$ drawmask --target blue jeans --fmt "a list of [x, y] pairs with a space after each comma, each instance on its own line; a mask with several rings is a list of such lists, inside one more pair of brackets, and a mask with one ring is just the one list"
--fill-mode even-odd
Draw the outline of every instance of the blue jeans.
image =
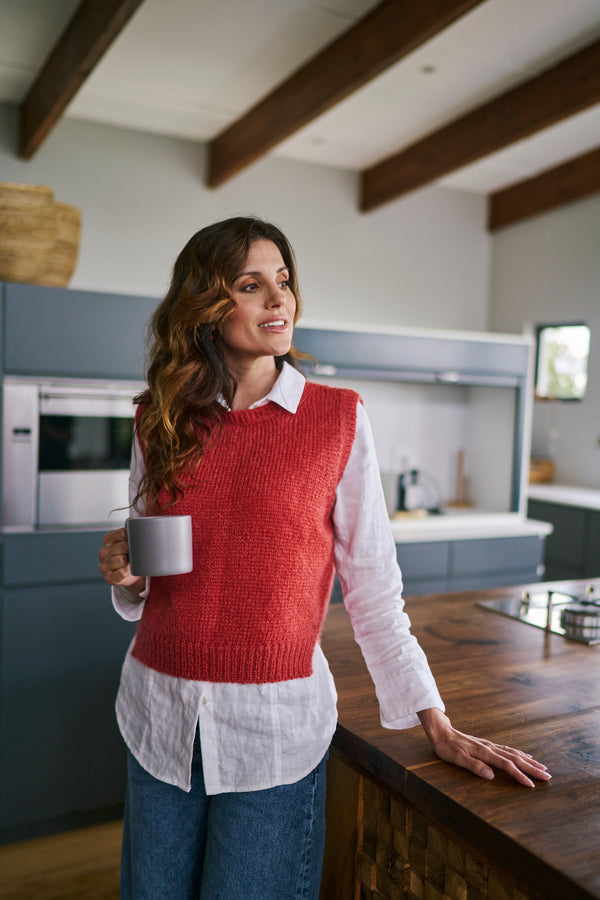
[[121, 875], [121, 900], [289, 900], [318, 900], [325, 834], [325, 788], [326, 756], [310, 774], [298, 782], [264, 790], [207, 796], [204, 789], [200, 748], [196, 740], [192, 768], [192, 787], [189, 793], [153, 778], [129, 755]]

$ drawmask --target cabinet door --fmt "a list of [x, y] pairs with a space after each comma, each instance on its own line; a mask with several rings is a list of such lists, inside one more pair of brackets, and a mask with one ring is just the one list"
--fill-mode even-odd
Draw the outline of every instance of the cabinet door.
[[143, 378], [143, 351], [144, 329], [157, 301], [149, 298], [19, 284], [5, 284], [4, 372], [12, 374], [137, 379]]
[[584, 566], [583, 577], [588, 578], [593, 578], [600, 577], [600, 512], [592, 510], [587, 511], [587, 521]]
[[554, 531], [546, 537], [544, 561], [546, 565], [546, 577], [583, 578], [585, 525], [586, 509], [538, 501], [528, 501], [528, 517], [552, 523]]
[[445, 541], [429, 541], [421, 543], [396, 543], [396, 552], [402, 575], [404, 596], [414, 596], [432, 593], [443, 593], [448, 590], [447, 579], [449, 560], [449, 544]]
[[134, 628], [119, 618], [112, 608], [108, 589], [103, 583], [5, 589], [2, 596], [2, 636], [0, 718], [1, 751], [0, 770], [0, 824], [5, 834], [15, 827], [72, 814], [103, 809], [122, 803], [125, 777], [125, 751], [115, 720], [114, 705], [121, 665]]
[[332, 365], [342, 371], [352, 370], [353, 374], [363, 373], [402, 380], [434, 381], [439, 373], [449, 370], [468, 380], [484, 375], [504, 377], [514, 379], [526, 377], [530, 352], [529, 344], [513, 340], [481, 340], [475, 336], [468, 339], [458, 339], [431, 334], [426, 336], [345, 331], [305, 327], [300, 324], [295, 333], [295, 345], [301, 350], [308, 353], [321, 364]]

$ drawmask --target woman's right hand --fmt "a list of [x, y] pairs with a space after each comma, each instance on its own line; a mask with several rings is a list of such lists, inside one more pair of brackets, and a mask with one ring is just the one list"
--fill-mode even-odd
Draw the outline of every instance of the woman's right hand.
[[132, 575], [129, 562], [129, 550], [126, 527], [123, 527], [106, 533], [103, 538], [103, 546], [99, 553], [100, 564], [99, 569], [107, 583], [114, 586], [121, 586], [126, 588], [137, 597], [144, 590], [146, 582], [145, 577]]

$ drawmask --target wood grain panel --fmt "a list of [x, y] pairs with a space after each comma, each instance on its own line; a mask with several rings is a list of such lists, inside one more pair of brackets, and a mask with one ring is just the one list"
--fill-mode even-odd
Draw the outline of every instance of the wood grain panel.
[[384, 0], [356, 24], [307, 62], [251, 109], [214, 139], [210, 145], [207, 184], [212, 187], [218, 186], [267, 152], [273, 147], [375, 77], [477, 5], [482, 0], [430, 0], [426, 3], [415, 0]]
[[75, 12], [62, 35], [49, 56], [20, 106], [20, 138], [19, 155], [25, 159], [31, 158], [55, 125], [67, 106], [103, 55], [140, 5], [143, 0], [83, 0]]
[[370, 210], [507, 146], [600, 102], [600, 40], [530, 80], [495, 98], [420, 140], [411, 146], [362, 172], [360, 209], [364, 212]]
[[492, 194], [488, 200], [488, 229], [493, 231], [529, 217], [542, 213], [600, 191], [600, 147], [531, 178], [519, 182]]

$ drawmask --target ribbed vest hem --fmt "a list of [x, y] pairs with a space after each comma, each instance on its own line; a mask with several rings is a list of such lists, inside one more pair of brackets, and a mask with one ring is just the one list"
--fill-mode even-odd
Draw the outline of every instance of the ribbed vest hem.
[[222, 646], [178, 641], [174, 643], [142, 630], [136, 637], [132, 655], [146, 666], [166, 674], [191, 680], [233, 683], [254, 683], [259, 684], [280, 682], [291, 679], [309, 677], [312, 673], [312, 661], [315, 645], [314, 638], [303, 642], [280, 643], [276, 645]]

